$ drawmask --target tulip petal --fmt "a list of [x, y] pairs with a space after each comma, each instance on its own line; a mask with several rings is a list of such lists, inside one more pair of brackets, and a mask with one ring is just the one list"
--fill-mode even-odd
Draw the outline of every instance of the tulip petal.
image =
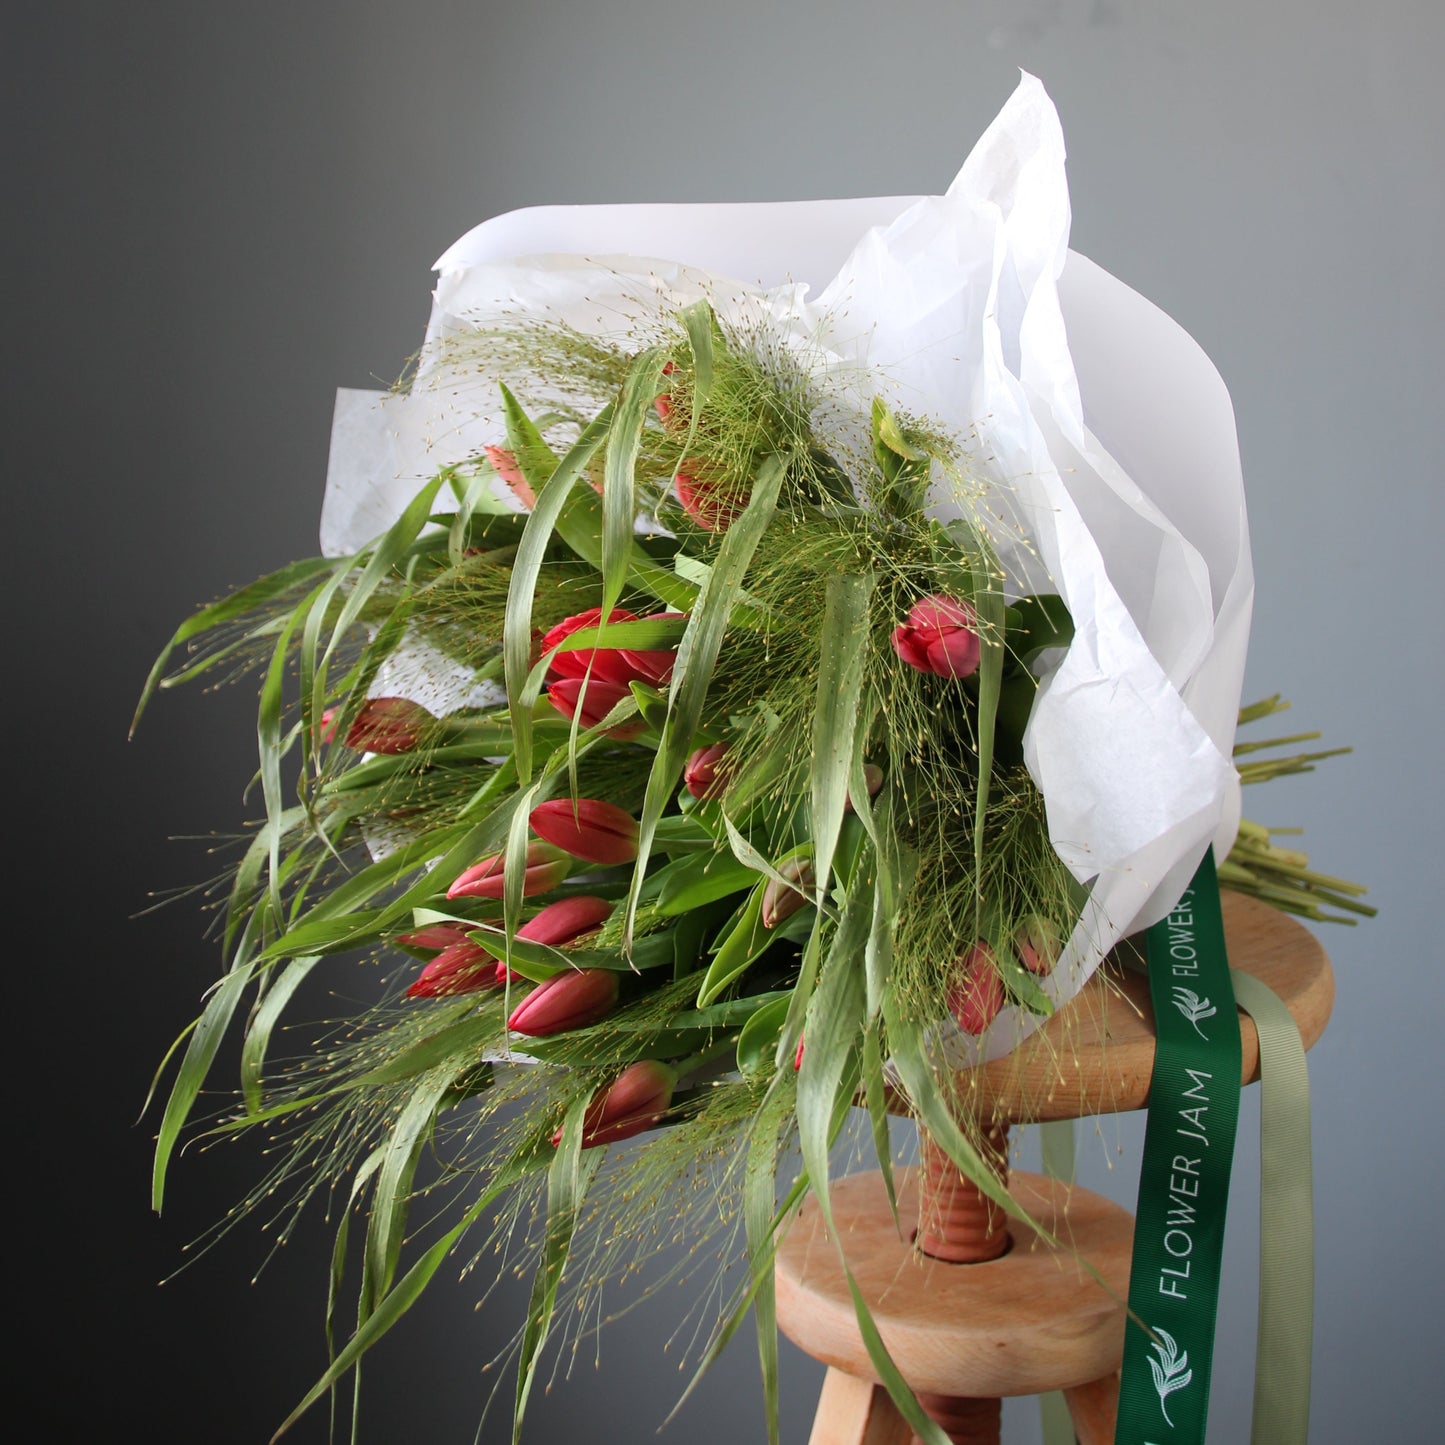
[[517, 938], [555, 947], [573, 942], [596, 931], [613, 911], [612, 901], [589, 895], [576, 895], [550, 904], [517, 930]]
[[604, 1017], [616, 1004], [619, 988], [617, 974], [607, 969], [585, 969], [558, 974], [532, 989], [507, 1019], [508, 1029], [535, 1038], [584, 1027]]
[[[584, 648], [555, 654], [550, 664], [551, 670], [559, 676], [580, 679], [590, 676], [595, 681], [601, 678], [624, 687], [636, 675], [627, 664], [622, 649], [604, 648]], [[542, 638], [542, 651], [548, 651], [576, 632], [596, 627], [604, 620], [601, 607], [570, 616], [547, 631]], [[606, 616], [609, 623], [637, 621], [636, 615], [624, 609], [614, 607]]]
[[[565, 851], [547, 843], [534, 841], [527, 846], [523, 879], [523, 897], [529, 897], [549, 891], [565, 878], [571, 867], [571, 859]], [[504, 893], [503, 854], [497, 853], [484, 858], [461, 873], [448, 889], [446, 898], [472, 897], [500, 900]]]
[[985, 1032], [1000, 1012], [1005, 1002], [1003, 983], [996, 966], [992, 951], [986, 944], [976, 943], [961, 959], [958, 966], [958, 977], [949, 994], [949, 1006], [960, 1028], [966, 1033], [976, 1036]]
[[638, 822], [624, 810], [605, 801], [583, 798], [550, 800], [538, 805], [529, 815], [530, 825], [537, 834], [551, 844], [582, 860], [608, 866], [630, 862], [636, 857], [638, 848]]
[[469, 939], [464, 938], [444, 949], [431, 960], [408, 988], [406, 993], [411, 997], [447, 997], [495, 987], [497, 983], [493, 957], [488, 951]]

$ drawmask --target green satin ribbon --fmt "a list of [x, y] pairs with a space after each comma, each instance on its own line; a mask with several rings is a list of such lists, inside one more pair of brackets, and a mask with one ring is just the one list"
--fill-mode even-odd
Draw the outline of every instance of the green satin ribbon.
[[1218, 886], [1212, 851], [1207, 849], [1192, 881], [1170, 914], [1147, 931], [1148, 972], [1156, 1035], [1134, 1237], [1116, 1445], [1204, 1445], [1222, 1250], [1241, 1077], [1239, 1022], [1227, 959]]
[[[1305, 1049], [1297, 1026], [1285, 1003], [1262, 981], [1237, 969], [1229, 972], [1236, 1004], [1254, 1020], [1260, 1055], [1260, 1220], [1259, 1305], [1251, 1443], [1255, 1445], [1307, 1445], [1311, 1382], [1313, 1299], [1313, 1221], [1310, 1098]], [[1072, 1120], [1041, 1125], [1043, 1169], [1049, 1177], [1073, 1180], [1075, 1169], [1075, 1125]], [[1040, 1396], [1043, 1445], [1074, 1445], [1073, 1427], [1061, 1391]], [[1121, 1431], [1115, 1436], [1119, 1445], [1130, 1438]], [[1185, 1437], [1161, 1431], [1169, 1439]]]
[[1260, 1233], [1259, 1306], [1252, 1433], [1252, 1445], [1306, 1445], [1309, 1418], [1313, 1305], [1313, 1227], [1309, 1084], [1304, 1047], [1296, 1024], [1286, 1005], [1260, 980], [1235, 970], [1233, 980], [1237, 1002], [1254, 1019], [1260, 1049]]

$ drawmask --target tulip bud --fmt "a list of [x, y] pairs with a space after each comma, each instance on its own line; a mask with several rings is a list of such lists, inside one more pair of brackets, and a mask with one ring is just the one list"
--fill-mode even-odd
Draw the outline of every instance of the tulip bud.
[[[654, 408], [665, 429], [671, 432], [684, 428], [681, 417], [674, 422], [675, 409], [671, 390], [660, 393], [654, 400]], [[669, 360], [662, 368], [663, 375], [671, 375], [676, 369], [675, 364]]]
[[[523, 897], [529, 897], [549, 891], [564, 879], [571, 870], [572, 860], [565, 851], [544, 842], [530, 842], [526, 850], [523, 883]], [[502, 899], [504, 890], [503, 868], [504, 854], [498, 853], [486, 857], [459, 875], [447, 891], [447, 898], [468, 897]]]
[[948, 997], [949, 1007], [960, 1028], [966, 1033], [977, 1036], [986, 1031], [1002, 1009], [1005, 999], [1002, 981], [996, 967], [993, 953], [987, 944], [980, 942], [974, 944], [956, 965], [957, 977]]
[[498, 984], [493, 954], [466, 937], [445, 948], [432, 959], [408, 988], [406, 993], [411, 997], [447, 997], [494, 987]]
[[[419, 704], [404, 697], [371, 697], [364, 701], [347, 731], [344, 744], [351, 749], [379, 754], [402, 754], [416, 749], [428, 724], [435, 721], [434, 715]], [[323, 737], [328, 736], [326, 729], [334, 723], [329, 711], [323, 717]]]
[[917, 670], [945, 677], [964, 678], [978, 670], [981, 652], [977, 614], [969, 604], [940, 594], [920, 598], [910, 610], [906, 620], [895, 629], [891, 639], [894, 650], [903, 661]]
[[516, 937], [554, 947], [566, 945], [597, 931], [611, 915], [614, 906], [609, 900], [589, 895], [576, 895], [549, 903], [517, 930]]
[[691, 754], [684, 767], [683, 780], [688, 792], [694, 797], [699, 799], [716, 798], [725, 790], [730, 774], [723, 761], [729, 750], [726, 744], [716, 743], [698, 749]]
[[[622, 649], [620, 654], [632, 674], [632, 678], [659, 687], [670, 681], [676, 660], [675, 649], [640, 650]], [[640, 620], [645, 621], [685, 617], [684, 613], [667, 611], [650, 615]]]
[[794, 1056], [794, 1066], [795, 1072], [800, 1070], [804, 1055], [805, 1047], [805, 1040], [804, 1035], [800, 1034]]
[[540, 804], [530, 812], [529, 821], [532, 829], [549, 843], [584, 861], [602, 865], [615, 865], [632, 861], [638, 853], [638, 822], [617, 805], [594, 799], [555, 799]]
[[[618, 703], [632, 696], [628, 686], [594, 676], [590, 679], [562, 677], [548, 685], [547, 698], [557, 710], [570, 721], [575, 716], [584, 728], [596, 728]], [[636, 717], [607, 730], [607, 735], [622, 742], [634, 738], [646, 729], [646, 722]]]
[[[550, 662], [551, 672], [559, 677], [581, 679], [590, 676], [593, 681], [601, 679], [626, 687], [636, 674], [626, 662], [624, 653], [619, 649], [599, 647], [557, 653]], [[602, 608], [592, 608], [564, 619], [546, 632], [541, 640], [543, 653], [555, 647], [573, 633], [597, 627], [603, 618]], [[607, 623], [637, 621], [636, 614], [615, 607], [607, 615]]]
[[[631, 1137], [652, 1127], [663, 1117], [670, 1103], [677, 1078], [676, 1071], [660, 1061], [646, 1060], [631, 1064], [609, 1085], [597, 1092], [584, 1115], [581, 1148], [599, 1147]], [[562, 1132], [560, 1128], [551, 1136], [554, 1147], [561, 1142]]]
[[465, 938], [471, 929], [471, 924], [445, 922], [430, 925], [396, 936], [395, 942], [415, 948], [440, 951]]
[[[781, 884], [771, 876], [765, 885], [761, 905], [761, 921], [764, 928], [769, 930], [797, 911], [808, 901], [804, 893]], [[801, 856], [782, 861], [777, 871], [783, 878], [798, 884], [804, 889], [811, 890], [815, 882], [812, 860]]]
[[606, 969], [568, 970], [553, 976], [530, 991], [508, 1018], [507, 1025], [512, 1031], [532, 1037], [540, 1037], [584, 1027], [602, 1018], [615, 1007], [620, 989], [616, 972]]
[[[594, 934], [612, 913], [614, 905], [608, 900], [588, 895], [575, 895], [548, 904], [517, 930], [516, 938], [559, 948]], [[497, 961], [496, 978], [499, 983], [520, 980], [525, 976], [509, 968], [504, 961]]]
[[679, 472], [674, 481], [679, 501], [687, 515], [703, 530], [724, 533], [742, 513], [749, 498], [738, 488], [720, 481], [704, 480]]
[[[875, 797], [881, 788], [884, 776], [881, 768], [874, 764], [865, 764], [863, 769], [866, 787], [869, 798]], [[845, 812], [855, 812], [851, 792], [845, 799]]]
[[513, 493], [526, 510], [531, 511], [536, 505], [536, 495], [526, 480], [513, 452], [503, 447], [488, 445], [483, 448], [485, 455], [499, 478]]
[[1015, 932], [1012, 944], [1020, 962], [1029, 972], [1039, 976], [1046, 976], [1051, 973], [1057, 961], [1060, 950], [1059, 934], [1046, 920], [1035, 914], [1024, 919]]

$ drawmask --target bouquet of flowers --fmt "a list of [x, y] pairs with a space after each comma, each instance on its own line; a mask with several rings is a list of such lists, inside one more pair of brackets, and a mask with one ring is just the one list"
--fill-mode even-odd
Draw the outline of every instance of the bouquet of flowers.
[[[649, 208], [601, 208], [591, 257], [484, 226], [443, 258], [432, 325], [412, 375], [389, 396], [342, 393], [334, 432], [322, 551], [203, 609], [178, 631], [146, 687], [259, 669], [262, 818], [234, 870], [225, 920], [226, 969], [183, 1045], [158, 1139], [155, 1200], [227, 1030], [243, 1026], [239, 1101], [211, 1131], [267, 1130], [282, 1147], [250, 1203], [345, 1191], [336, 1255], [364, 1220], [355, 1326], [297, 1415], [351, 1370], [445, 1264], [505, 1239], [535, 1263], [531, 1304], [516, 1336], [515, 1418], [519, 1427], [559, 1299], [627, 1266], [638, 1222], [664, 1216], [743, 1235], [747, 1269], [716, 1325], [714, 1351], [754, 1312], [771, 1416], [777, 1401], [771, 1261], [782, 1227], [805, 1192], [827, 1199], [831, 1149], [855, 1109], [889, 1171], [889, 1113], [907, 1112], [1000, 1209], [1019, 1211], [997, 1180], [958, 1070], [1005, 1053], [1072, 996], [1121, 936], [1162, 916], [1211, 842], [1231, 883], [1318, 917], [1365, 910], [1351, 885], [1324, 878], [1239, 815], [1234, 743], [1251, 588], [1242, 498], [1215, 377], [1148, 305], [1078, 257], [1068, 340], [1060, 296], [1068, 227], [1057, 117], [1028, 77], [945, 196], [796, 210], [767, 244], [825, 257], [858, 218], [871, 223], [816, 302], [796, 279], [752, 286], [656, 256], [688, 253], [630, 244], [659, 219]], [[360, 959], [381, 964], [380, 992], [302, 1057], [271, 1065], [276, 1034], [306, 980]], [[1163, 388], [1189, 368], [1209, 393], [1183, 465], [1168, 415], [1129, 436], [1129, 474], [1084, 419], [1150, 411], [1108, 372], [1138, 382], [1164, 358]], [[708, 231], [713, 255], [758, 234], [745, 206]], [[1069, 348], [1102, 338], [1092, 402]], [[1248, 764], [1255, 776], [1308, 767], [1318, 754]], [[1111, 337], [1144, 353], [1110, 363]]]

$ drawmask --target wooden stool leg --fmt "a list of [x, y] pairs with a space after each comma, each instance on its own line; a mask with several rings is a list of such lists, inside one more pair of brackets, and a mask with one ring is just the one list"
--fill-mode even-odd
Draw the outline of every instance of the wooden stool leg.
[[1116, 1371], [1100, 1379], [1063, 1391], [1079, 1445], [1112, 1445], [1115, 1435], [1120, 1377], [1120, 1373]]
[[[939, 1425], [956, 1445], [1001, 1445], [1001, 1398], [965, 1397], [935, 1395], [919, 1392], [919, 1402], [932, 1420]], [[916, 1436], [911, 1438], [911, 1445], [920, 1445]]]
[[911, 1432], [883, 1386], [830, 1367], [825, 1377], [808, 1445], [906, 1445]]

